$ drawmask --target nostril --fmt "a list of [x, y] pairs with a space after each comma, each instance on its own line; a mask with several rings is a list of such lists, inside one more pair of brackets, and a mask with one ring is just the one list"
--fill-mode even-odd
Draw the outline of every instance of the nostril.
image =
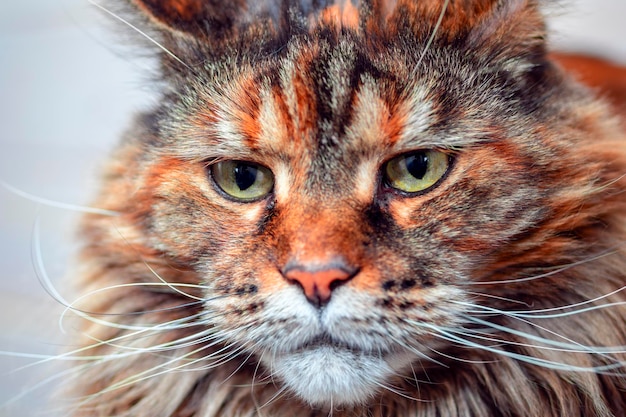
[[297, 284], [302, 288], [305, 295], [310, 302], [317, 306], [321, 306], [325, 304], [330, 300], [331, 294], [336, 288], [350, 280], [355, 274], [356, 270], [351, 268], [343, 267], [339, 267], [332, 265], [325, 266], [313, 265], [293, 265], [287, 267], [283, 272], [283, 276], [289, 281]]

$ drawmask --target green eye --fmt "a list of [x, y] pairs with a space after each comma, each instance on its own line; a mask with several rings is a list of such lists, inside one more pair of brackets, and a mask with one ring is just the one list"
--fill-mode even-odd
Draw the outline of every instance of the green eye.
[[217, 162], [209, 167], [213, 179], [219, 188], [228, 195], [238, 200], [246, 202], [258, 200], [266, 196], [273, 190], [274, 180], [272, 172], [267, 168], [260, 165], [248, 162], [231, 160]]
[[447, 171], [449, 166], [449, 158], [447, 154], [437, 150], [420, 150], [399, 156], [389, 161], [384, 167], [384, 173], [386, 184], [390, 187], [408, 193], [414, 193], [426, 190], [436, 184], [444, 175]]

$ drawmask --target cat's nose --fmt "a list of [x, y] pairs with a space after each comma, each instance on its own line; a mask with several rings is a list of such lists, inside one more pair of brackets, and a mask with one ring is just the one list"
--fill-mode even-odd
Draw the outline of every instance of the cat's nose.
[[317, 307], [321, 307], [329, 302], [334, 289], [350, 280], [356, 273], [356, 269], [335, 263], [326, 265], [310, 264], [311, 265], [302, 264], [288, 265], [283, 271], [283, 275], [288, 281], [298, 284], [303, 290], [307, 300]]

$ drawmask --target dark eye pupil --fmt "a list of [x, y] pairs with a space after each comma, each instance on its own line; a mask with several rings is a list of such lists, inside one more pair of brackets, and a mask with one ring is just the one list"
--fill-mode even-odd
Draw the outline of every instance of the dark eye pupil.
[[244, 191], [250, 187], [256, 182], [258, 171], [258, 169], [253, 166], [245, 164], [237, 164], [234, 170], [235, 181], [240, 190]]
[[417, 179], [422, 179], [426, 175], [428, 168], [428, 156], [424, 153], [416, 153], [405, 158], [405, 162], [407, 170], [411, 175]]

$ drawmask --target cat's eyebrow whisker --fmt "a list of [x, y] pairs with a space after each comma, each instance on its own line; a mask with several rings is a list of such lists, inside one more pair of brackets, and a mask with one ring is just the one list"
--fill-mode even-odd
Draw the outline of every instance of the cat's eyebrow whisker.
[[445, 0], [441, 11], [437, 21], [429, 38], [417, 62], [414, 70], [412, 79], [415, 79], [415, 73], [421, 64], [432, 44], [443, 21], [443, 19], [449, 5], [449, 0]]
[[120, 216], [122, 214], [115, 211], [103, 209], [60, 202], [37, 196], [19, 189], [9, 184], [2, 180], [0, 180], [0, 185], [8, 191], [20, 197], [41, 205], [51, 207], [88, 214], [93, 214], [114, 217]]
[[86, 0], [91, 4], [101, 10], [130, 28], [152, 43], [164, 52], [189, 70], [193, 71], [193, 68], [187, 64], [170, 50], [156, 40], [121, 16], [117, 14], [93, 0]]

